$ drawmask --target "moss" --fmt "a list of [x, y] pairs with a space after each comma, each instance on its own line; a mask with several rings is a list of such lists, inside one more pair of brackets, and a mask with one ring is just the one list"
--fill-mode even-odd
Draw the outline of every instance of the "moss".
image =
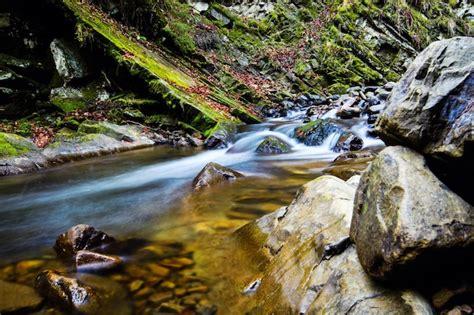
[[81, 98], [77, 99], [70, 99], [58, 97], [54, 97], [50, 100], [53, 105], [54, 105], [58, 107], [62, 111], [66, 113], [69, 112], [79, 109], [82, 109], [86, 107], [86, 100]]
[[6, 158], [15, 157], [27, 154], [35, 149], [34, 145], [23, 137], [13, 134], [4, 133], [0, 133], [0, 158]]
[[190, 34], [192, 34], [192, 29], [189, 25], [179, 22], [172, 24], [168, 24], [163, 30], [165, 36], [169, 38], [173, 42], [174, 46], [184, 55], [196, 53], [196, 46], [195, 42], [193, 38]]
[[[130, 70], [132, 74], [139, 75], [147, 80], [152, 94], [162, 99], [164, 104], [169, 108], [191, 113], [195, 109], [208, 118], [199, 121], [199, 127], [192, 125], [200, 130], [206, 130], [220, 121], [235, 120], [229, 111], [223, 110], [219, 106], [215, 106], [211, 100], [216, 99], [221, 99], [219, 88], [213, 86], [210, 98], [204, 98], [191, 92], [190, 89], [205, 84], [201, 78], [189, 75], [187, 69], [176, 61], [164, 51], [150, 50], [139, 42], [123, 34], [119, 26], [112, 20], [107, 18], [89, 6], [76, 0], [64, 0], [65, 4], [79, 17], [80, 21], [93, 29], [115, 47], [110, 51], [116, 60]], [[185, 50], [191, 48], [190, 39], [186, 37], [190, 30], [189, 26], [179, 21], [174, 21], [168, 25], [176, 36], [176, 40], [189, 42], [184, 44]], [[222, 105], [232, 105], [244, 117], [249, 117], [254, 120], [259, 118], [239, 102], [235, 100]], [[176, 16], [179, 10], [171, 8]], [[182, 20], [187, 17], [183, 16], [177, 16]], [[190, 123], [196, 119], [189, 119]]]

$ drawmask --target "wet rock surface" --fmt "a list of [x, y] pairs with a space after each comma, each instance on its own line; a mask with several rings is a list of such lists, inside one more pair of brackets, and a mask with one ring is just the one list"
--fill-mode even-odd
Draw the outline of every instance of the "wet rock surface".
[[363, 174], [357, 193], [354, 205], [354, 213], [351, 229], [351, 239], [355, 242], [359, 259], [365, 270], [372, 276], [378, 278], [387, 278], [403, 282], [422, 282], [434, 277], [441, 278], [441, 275], [435, 276], [439, 270], [444, 270], [444, 278], [453, 273], [461, 276], [463, 270], [468, 271], [474, 260], [472, 248], [474, 237], [474, 208], [447, 188], [428, 168], [423, 157], [410, 149], [398, 146], [385, 148], [372, 163], [366, 173]]
[[291, 151], [291, 147], [289, 145], [278, 138], [273, 136], [269, 136], [264, 139], [264, 141], [259, 144], [256, 150], [257, 153], [268, 154], [278, 154], [287, 153]]
[[428, 302], [418, 294], [410, 291], [400, 291], [379, 285], [366, 274], [358, 261], [356, 250], [349, 240], [349, 231], [352, 214], [352, 207], [355, 190], [354, 186], [332, 176], [323, 176], [303, 186], [291, 204], [246, 226], [237, 232], [240, 239], [248, 237], [249, 243], [258, 246], [254, 249], [263, 252], [268, 258], [268, 263], [263, 266], [258, 285], [243, 310], [258, 313], [327, 313], [376, 314], [380, 313], [407, 314], [432, 314], [432, 309]]
[[62, 275], [63, 274], [50, 270], [45, 270], [38, 274], [35, 280], [35, 286], [39, 293], [47, 299], [51, 303], [67, 311], [78, 312], [82, 314], [108, 314], [112, 308], [116, 314], [131, 314], [131, 309], [126, 300], [126, 292], [118, 283], [99, 277], [91, 275], [81, 275], [77, 279]]
[[242, 177], [243, 175], [233, 170], [220, 165], [216, 163], [208, 163], [194, 179], [192, 185], [195, 191], [200, 190], [206, 187], [212, 186], [224, 182], [235, 181], [238, 177]]
[[36, 292], [33, 288], [23, 285], [15, 283], [7, 282], [0, 279], [0, 313], [5, 314], [11, 313], [30, 312], [37, 310], [40, 307], [43, 300]]
[[351, 151], [340, 154], [328, 167], [323, 170], [323, 173], [335, 176], [343, 180], [347, 180], [355, 175], [359, 175], [367, 168], [369, 163], [376, 157], [376, 153], [372, 151], [363, 150], [365, 151]]
[[306, 145], [309, 146], [315, 146], [322, 145], [331, 136], [335, 137], [330, 139], [331, 141], [331, 149], [336, 152], [360, 150], [363, 146], [363, 140], [359, 137], [351, 132], [346, 130], [329, 119], [318, 119], [295, 129], [295, 137]]
[[86, 250], [79, 250], [76, 255], [75, 261], [76, 269], [80, 271], [88, 271], [109, 270], [117, 267], [123, 263], [120, 257], [101, 254]]
[[82, 250], [99, 249], [114, 242], [114, 238], [101, 231], [97, 230], [92, 226], [81, 224], [71, 228], [66, 232], [60, 235], [57, 239], [54, 248], [58, 256], [68, 259], [72, 258]]

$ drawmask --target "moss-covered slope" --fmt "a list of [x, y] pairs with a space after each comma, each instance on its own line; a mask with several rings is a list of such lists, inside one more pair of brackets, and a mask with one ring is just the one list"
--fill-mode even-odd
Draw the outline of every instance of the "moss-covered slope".
[[243, 104], [230, 93], [225, 93], [218, 87], [207, 81], [198, 73], [188, 69], [168, 53], [149, 42], [136, 37], [131, 36], [127, 29], [109, 17], [94, 5], [76, 0], [64, 0], [64, 4], [75, 14], [79, 22], [91, 28], [105, 39], [111, 53], [122, 65], [126, 65], [131, 71], [138, 72], [147, 80], [151, 92], [162, 98], [167, 106], [174, 107], [179, 107], [189, 116], [188, 121], [202, 132], [206, 133], [219, 122], [228, 121], [243, 122], [259, 121], [259, 117], [248, 107]]

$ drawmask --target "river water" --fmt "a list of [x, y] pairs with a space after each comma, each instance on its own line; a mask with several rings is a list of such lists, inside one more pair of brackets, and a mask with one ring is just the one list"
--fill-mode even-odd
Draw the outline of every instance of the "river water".
[[[52, 247], [57, 236], [72, 226], [83, 223], [91, 225], [119, 239], [141, 239], [151, 242], [175, 242], [192, 249], [197, 257], [202, 256], [198, 247], [206, 247], [206, 255], [219, 255], [219, 243], [210, 245], [209, 240], [224, 237], [247, 222], [290, 203], [297, 189], [305, 183], [321, 175], [323, 171], [338, 154], [329, 149], [334, 137], [330, 137], [319, 147], [309, 147], [297, 142], [290, 137], [295, 127], [302, 125], [303, 112], [292, 112], [287, 118], [272, 119], [260, 124], [243, 126], [230, 146], [225, 149], [210, 151], [162, 146], [70, 163], [36, 173], [0, 179], [0, 265], [26, 259], [54, 259]], [[198, 192], [193, 192], [191, 186], [192, 179], [209, 161], [233, 168], [246, 176], [233, 183], [225, 184]], [[277, 155], [260, 155], [254, 152], [259, 143], [268, 135], [276, 136], [292, 146], [291, 153]], [[383, 145], [382, 141], [366, 136], [367, 128], [364, 118], [339, 122], [364, 139], [364, 148], [375, 148]], [[335, 112], [331, 111], [324, 116], [333, 118]], [[124, 257], [133, 262], [134, 257]], [[202, 271], [206, 266], [198, 266]], [[203, 275], [208, 278], [213, 275]]]

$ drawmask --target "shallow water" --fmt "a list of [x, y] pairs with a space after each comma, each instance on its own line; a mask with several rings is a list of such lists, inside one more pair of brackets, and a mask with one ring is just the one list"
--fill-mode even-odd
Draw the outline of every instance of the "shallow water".
[[[243, 126], [230, 148], [213, 151], [205, 151], [162, 146], [76, 162], [33, 174], [0, 179], [0, 265], [26, 258], [54, 257], [51, 248], [57, 236], [72, 226], [83, 223], [96, 227], [119, 239], [143, 239], [160, 244], [175, 242], [196, 260], [195, 270], [213, 286], [219, 287], [219, 271], [217, 266], [211, 273], [209, 256], [224, 256], [231, 250], [218, 241], [247, 222], [289, 204], [298, 188], [305, 183], [321, 175], [323, 170], [338, 154], [328, 150], [332, 137], [319, 147], [308, 147], [295, 141], [290, 136], [295, 127], [301, 124], [300, 113], [292, 113], [289, 118], [270, 120], [263, 124]], [[232, 168], [247, 176], [233, 183], [225, 184], [196, 193], [191, 190], [192, 178], [209, 162], [215, 162]], [[292, 146], [292, 152], [281, 155], [257, 155], [255, 150], [259, 143], [268, 135], [274, 135]], [[366, 146], [374, 147], [382, 145], [381, 140], [366, 138], [366, 126], [362, 119], [342, 122], [365, 139]], [[139, 259], [131, 255], [125, 258], [129, 263]]]

